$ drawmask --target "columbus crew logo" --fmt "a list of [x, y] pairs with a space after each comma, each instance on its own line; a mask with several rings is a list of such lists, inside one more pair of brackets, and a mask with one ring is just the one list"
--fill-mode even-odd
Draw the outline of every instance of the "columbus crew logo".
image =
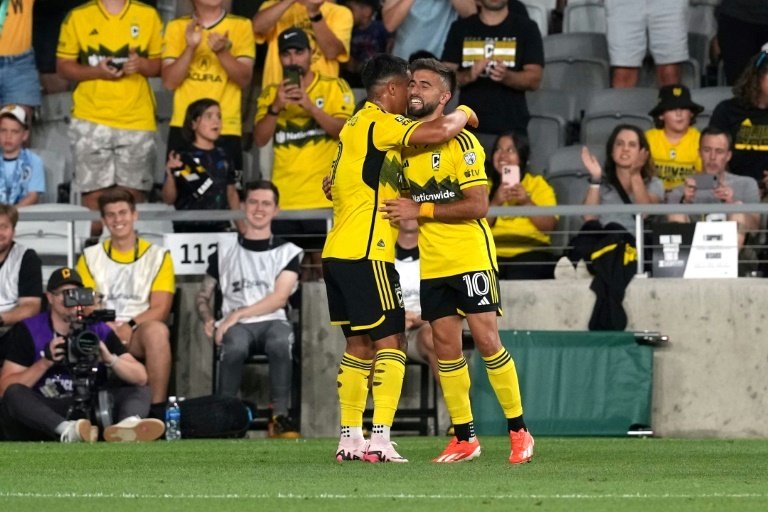
[[466, 164], [471, 166], [472, 165], [476, 162], [476, 156], [475, 152], [469, 152], [463, 155], [463, 157]]

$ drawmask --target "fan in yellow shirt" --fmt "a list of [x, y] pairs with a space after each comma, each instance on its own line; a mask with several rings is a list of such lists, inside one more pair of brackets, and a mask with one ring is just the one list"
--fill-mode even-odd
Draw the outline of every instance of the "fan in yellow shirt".
[[651, 158], [656, 169], [656, 175], [663, 181], [665, 190], [668, 191], [682, 184], [687, 176], [701, 172], [702, 164], [699, 152], [699, 143], [700, 133], [692, 124], [696, 115], [702, 111], [703, 107], [693, 102], [687, 87], [680, 84], [663, 86], [659, 91], [657, 104], [648, 114], [654, 118], [656, 128], [647, 131], [646, 135], [651, 151]]
[[[556, 259], [550, 249], [551, 240], [549, 232], [554, 231], [559, 217], [552, 215], [524, 216], [510, 215], [487, 218], [496, 244], [500, 279], [554, 279], [554, 267]], [[490, 162], [491, 206], [553, 206], [557, 204], [555, 193], [544, 177], [526, 172], [530, 148], [527, 136], [512, 131], [499, 135], [494, 144]], [[517, 166], [516, 184], [502, 179], [503, 171], [509, 171]]]

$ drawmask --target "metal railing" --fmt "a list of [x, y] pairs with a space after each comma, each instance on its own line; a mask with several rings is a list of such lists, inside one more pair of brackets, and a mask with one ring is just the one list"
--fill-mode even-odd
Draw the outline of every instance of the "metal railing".
[[[645, 263], [644, 246], [644, 237], [638, 235], [645, 232], [645, 217], [678, 214], [691, 215], [717, 213], [723, 214], [742, 213], [758, 213], [764, 218], [768, 217], [768, 203], [749, 204], [631, 204], [587, 206], [583, 205], [561, 205], [550, 207], [526, 206], [504, 207], [490, 207], [489, 216], [574, 216], [614, 214], [632, 214], [635, 218], [635, 234], [638, 256], [638, 272], [642, 272]], [[74, 222], [79, 221], [90, 221], [99, 219], [98, 211], [74, 211], [69, 210], [29, 211], [19, 208], [19, 221], [53, 221], [69, 223], [67, 233], [71, 252], [68, 256], [68, 262], [73, 262], [78, 248], [74, 235]], [[208, 221], [239, 220], [245, 216], [241, 210], [168, 210], [166, 211], [141, 211], [140, 218], [144, 221], [160, 220], [181, 221], [199, 221], [202, 217]], [[281, 210], [277, 218], [290, 220], [305, 219], [326, 219], [330, 225], [332, 218], [332, 209], [313, 209], [311, 210]]]

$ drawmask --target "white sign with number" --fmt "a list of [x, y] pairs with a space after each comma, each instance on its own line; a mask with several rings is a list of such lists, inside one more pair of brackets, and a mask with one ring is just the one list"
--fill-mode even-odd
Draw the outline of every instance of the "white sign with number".
[[209, 256], [217, 250], [219, 242], [228, 238], [237, 237], [237, 233], [170, 233], [163, 236], [163, 246], [171, 251], [174, 267], [175, 275], [201, 275], [206, 273]]

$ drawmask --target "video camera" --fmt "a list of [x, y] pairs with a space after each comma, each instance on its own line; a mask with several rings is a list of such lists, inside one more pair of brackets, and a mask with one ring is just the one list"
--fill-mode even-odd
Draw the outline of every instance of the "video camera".
[[[91, 418], [95, 415], [101, 426], [111, 424], [111, 407], [108, 394], [104, 389], [100, 392], [96, 388], [96, 380], [99, 366], [100, 350], [100, 339], [97, 333], [88, 328], [98, 322], [114, 321], [115, 317], [115, 310], [97, 309], [86, 315], [85, 308], [96, 305], [94, 290], [90, 288], [79, 287], [64, 290], [63, 301], [64, 306], [75, 309], [75, 318], [71, 320], [71, 329], [65, 340], [65, 355], [64, 362], [69, 368], [73, 378], [74, 402], [67, 414], [68, 419]], [[99, 405], [95, 410], [94, 405]]]
[[99, 322], [114, 321], [116, 311], [103, 309], [94, 311], [89, 315], [84, 315], [84, 308], [95, 305], [95, 297], [94, 290], [90, 288], [72, 288], [64, 291], [63, 302], [65, 307], [76, 307], [76, 317], [72, 322], [72, 329], [65, 341], [66, 355], [65, 360], [67, 364], [76, 370], [81, 366], [85, 367], [89, 370], [98, 363], [100, 339], [97, 334], [88, 329], [89, 325]]

